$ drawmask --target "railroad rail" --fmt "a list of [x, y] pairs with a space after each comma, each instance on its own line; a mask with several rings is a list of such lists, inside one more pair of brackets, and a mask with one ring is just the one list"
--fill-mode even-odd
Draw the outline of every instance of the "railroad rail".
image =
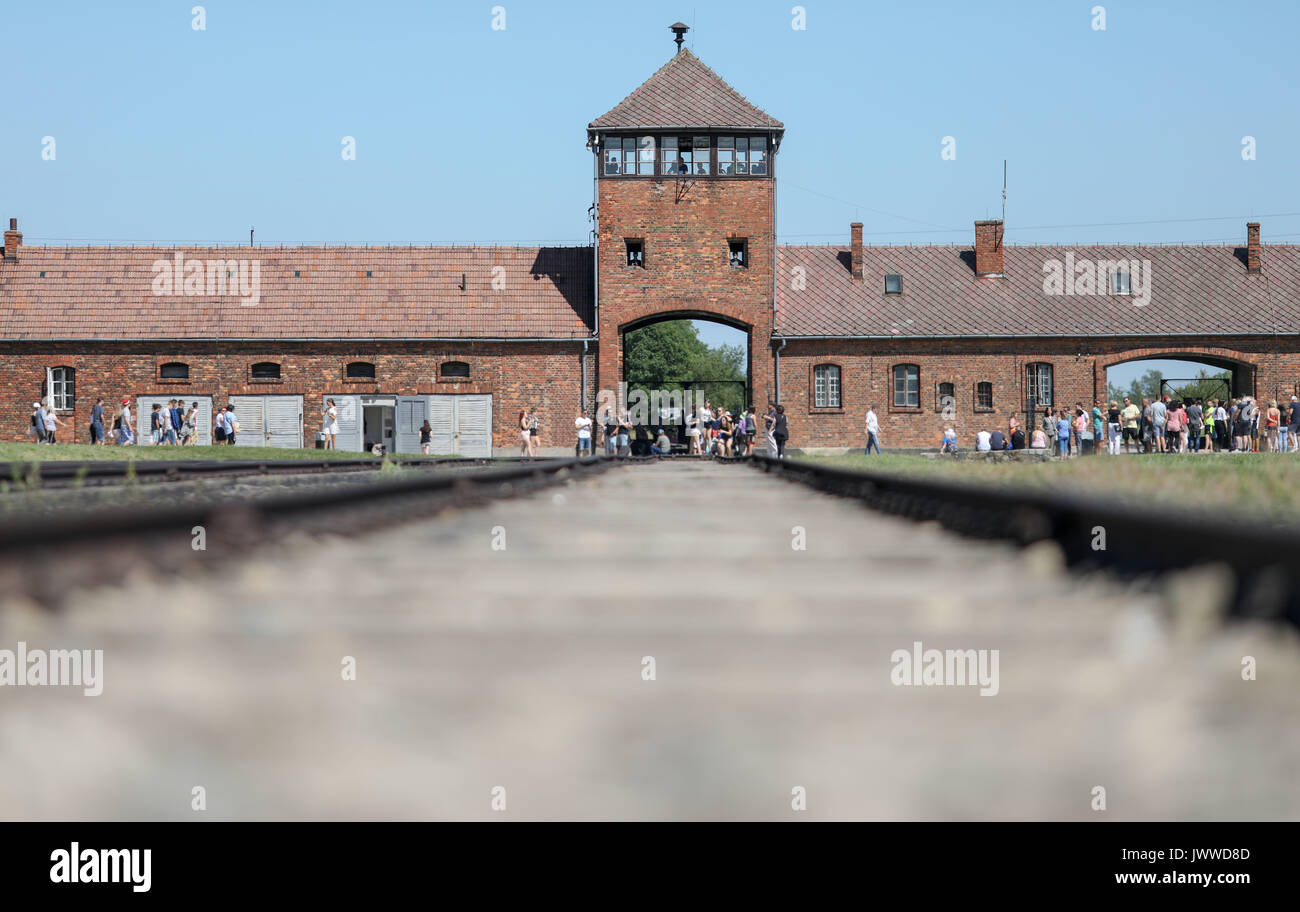
[[21, 593], [46, 606], [56, 606], [70, 589], [119, 581], [132, 573], [150, 569], [164, 573], [178, 572], [219, 557], [275, 541], [295, 532], [353, 534], [407, 519], [426, 517], [450, 507], [465, 507], [500, 498], [516, 496], [577, 477], [587, 476], [617, 463], [648, 461], [642, 457], [588, 457], [532, 460], [522, 465], [471, 472], [416, 473], [390, 479], [376, 478], [373, 484], [282, 494], [238, 502], [214, 502], [190, 505], [90, 510], [76, 516], [58, 515], [31, 521], [0, 522], [0, 590], [10, 595]]
[[88, 461], [0, 462], [0, 482], [28, 488], [55, 488], [110, 485], [128, 482], [161, 482], [258, 475], [323, 474], [381, 470], [385, 463], [405, 468], [480, 468], [501, 463], [491, 459], [398, 459], [387, 458], [258, 460], [254, 459], [210, 460], [155, 460], [151, 459]]
[[1266, 527], [1237, 518], [1209, 520], [1149, 506], [1133, 507], [1064, 494], [1044, 494], [824, 466], [809, 462], [756, 455], [748, 459], [753, 467], [825, 492], [857, 499], [877, 510], [922, 521], [932, 520], [955, 532], [972, 537], [1007, 540], [1026, 546], [1043, 540], [1058, 543], [1069, 567], [1078, 569], [1103, 568], [1125, 576], [1156, 575], [1182, 569], [1218, 565], [1230, 570], [1233, 582], [1227, 610], [1231, 616], [1284, 619], [1300, 627], [1300, 528]]

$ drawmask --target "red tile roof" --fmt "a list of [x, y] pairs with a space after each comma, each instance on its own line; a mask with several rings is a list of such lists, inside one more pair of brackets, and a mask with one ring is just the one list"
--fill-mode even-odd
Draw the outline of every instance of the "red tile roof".
[[[1264, 245], [1261, 274], [1246, 272], [1244, 248], [1229, 246], [1004, 246], [1004, 278], [978, 278], [975, 274], [973, 248], [956, 246], [864, 247], [864, 282], [851, 282], [848, 246], [780, 246], [776, 328], [782, 335], [907, 337], [964, 336], [1256, 334], [1300, 332], [1300, 245]], [[1064, 261], [1068, 251], [1078, 260], [1149, 260], [1152, 278], [1149, 303], [1137, 307], [1135, 297], [1122, 295], [1049, 295], [1044, 292], [1044, 264], [1050, 259]], [[884, 275], [901, 274], [903, 294], [884, 295]]]
[[[186, 247], [22, 247], [17, 261], [0, 262], [0, 339], [185, 339], [204, 338], [317, 339], [434, 338], [580, 338], [591, 333], [593, 252], [591, 247]], [[154, 295], [155, 261], [173, 263], [178, 250], [185, 260], [258, 262], [261, 297], [255, 305], [236, 295]]]
[[590, 129], [620, 129], [723, 128], [784, 130], [784, 125], [752, 104], [687, 49], [682, 49], [648, 79], [612, 109], [589, 124]]

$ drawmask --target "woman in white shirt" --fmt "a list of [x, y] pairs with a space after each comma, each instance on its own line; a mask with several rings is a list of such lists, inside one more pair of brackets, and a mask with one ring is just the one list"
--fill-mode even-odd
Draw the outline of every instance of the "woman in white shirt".
[[324, 436], [323, 449], [335, 449], [335, 439], [338, 433], [337, 414], [337, 408], [334, 399], [327, 399], [327, 407], [324, 412], [322, 422], [322, 432]]

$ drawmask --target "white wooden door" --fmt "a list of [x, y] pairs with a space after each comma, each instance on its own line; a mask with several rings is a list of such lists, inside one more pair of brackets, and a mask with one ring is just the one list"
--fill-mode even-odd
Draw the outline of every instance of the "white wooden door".
[[464, 457], [477, 458], [490, 458], [492, 454], [492, 404], [490, 395], [464, 395], [455, 397], [457, 401], [457, 429], [458, 437], [457, 454]]
[[429, 416], [429, 396], [397, 396], [396, 404], [395, 453], [416, 454], [420, 453], [420, 431], [423, 424]]
[[322, 398], [322, 415], [328, 399], [334, 399], [337, 415], [338, 434], [334, 442], [335, 449], [357, 452], [364, 450], [362, 413], [359, 395], [333, 395]]

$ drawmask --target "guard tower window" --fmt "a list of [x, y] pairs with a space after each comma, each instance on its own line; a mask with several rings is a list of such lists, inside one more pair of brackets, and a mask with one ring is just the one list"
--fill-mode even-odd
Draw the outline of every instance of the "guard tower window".
[[718, 174], [726, 176], [762, 175], [767, 174], [767, 142], [764, 136], [718, 136], [717, 140], [718, 158]]
[[740, 238], [728, 240], [729, 252], [729, 266], [736, 268], [747, 268], [748, 264], [747, 247], [747, 239]]
[[655, 167], [655, 142], [652, 136], [630, 137], [614, 137], [607, 138], [605, 156], [605, 175], [653, 175]]
[[661, 173], [666, 176], [707, 176], [710, 172], [710, 137], [706, 136], [667, 136], [662, 138], [662, 158]]
[[644, 268], [645, 264], [644, 257], [644, 241], [641, 239], [630, 239], [625, 239], [626, 251], [626, 265], [630, 267], [639, 267]]

